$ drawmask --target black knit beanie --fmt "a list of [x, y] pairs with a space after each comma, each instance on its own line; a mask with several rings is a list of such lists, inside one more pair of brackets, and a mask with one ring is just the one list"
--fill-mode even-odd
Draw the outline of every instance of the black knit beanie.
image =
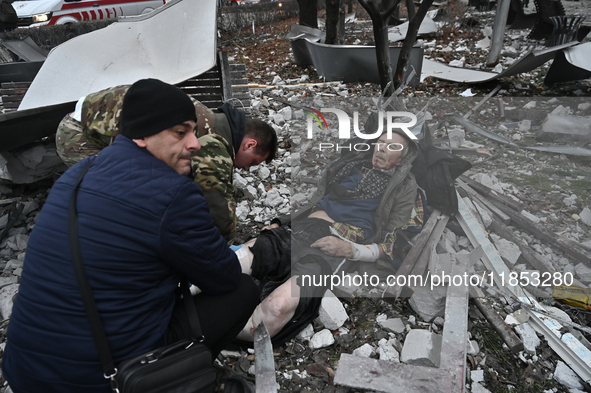
[[121, 115], [121, 134], [131, 139], [138, 139], [156, 134], [173, 126], [189, 120], [196, 121], [196, 114], [194, 105], [188, 95], [178, 88], [156, 79], [144, 79], [136, 82], [132, 85], [124, 96]]

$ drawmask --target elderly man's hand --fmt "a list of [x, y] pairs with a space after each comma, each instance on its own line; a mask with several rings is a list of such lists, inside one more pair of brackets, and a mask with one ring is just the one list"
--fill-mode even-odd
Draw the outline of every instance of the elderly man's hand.
[[332, 236], [327, 236], [320, 239], [313, 243], [310, 247], [317, 248], [326, 255], [338, 257], [353, 258], [353, 249], [351, 244], [336, 237]]

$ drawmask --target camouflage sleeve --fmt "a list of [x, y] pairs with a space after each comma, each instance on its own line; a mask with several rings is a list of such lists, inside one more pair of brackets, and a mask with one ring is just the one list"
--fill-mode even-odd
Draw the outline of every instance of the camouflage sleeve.
[[81, 125], [88, 138], [99, 147], [103, 148], [111, 144], [113, 139], [119, 134], [120, 120], [124, 97], [130, 85], [120, 85], [87, 95], [83, 101], [81, 113]]
[[237, 220], [235, 209], [233, 178], [233, 162], [228, 151], [232, 148], [225, 139], [215, 134], [209, 134], [199, 138], [202, 148], [192, 154], [191, 166], [195, 182], [201, 186], [214, 222], [229, 245], [233, 244], [236, 230]]
[[74, 119], [68, 114], [61, 121], [56, 132], [56, 146], [57, 154], [68, 167], [70, 167], [87, 157], [97, 155], [103, 147], [99, 147], [88, 139], [87, 135], [83, 133], [81, 123]]
[[201, 103], [197, 100], [190, 96], [189, 96], [193, 102], [196, 110], [197, 121], [195, 133], [198, 138], [205, 135], [215, 133], [214, 129], [215, 117], [213, 111]]

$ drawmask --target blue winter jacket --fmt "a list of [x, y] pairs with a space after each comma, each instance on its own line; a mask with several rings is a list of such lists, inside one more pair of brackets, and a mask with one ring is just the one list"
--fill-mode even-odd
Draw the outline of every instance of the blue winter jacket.
[[79, 237], [83, 261], [106, 332], [115, 363], [166, 344], [165, 335], [175, 301], [174, 291], [182, 274], [207, 294], [225, 293], [234, 289], [240, 280], [241, 270], [234, 252], [229, 249], [211, 219], [206, 202], [198, 185], [189, 178], [177, 174], [174, 170], [126, 137], [119, 135], [112, 146], [103, 150], [99, 156], [86, 159], [69, 169], [55, 184], [38, 218], [28, 244], [21, 282], [8, 329], [8, 339], [3, 359], [2, 370], [11, 387], [18, 393], [80, 393], [109, 392], [75, 278], [68, 244], [68, 207], [74, 183], [84, 167], [95, 160], [81, 184], [77, 200], [79, 220]]

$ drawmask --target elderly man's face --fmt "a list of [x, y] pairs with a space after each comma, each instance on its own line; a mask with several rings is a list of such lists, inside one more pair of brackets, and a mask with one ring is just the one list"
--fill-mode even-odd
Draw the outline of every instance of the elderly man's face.
[[403, 150], [408, 148], [406, 139], [399, 134], [393, 133], [390, 139], [387, 138], [387, 133], [384, 133], [379, 139], [374, 149], [374, 153], [372, 159], [372, 163], [374, 167], [386, 170], [388, 170], [397, 165], [401, 165], [405, 159], [401, 157]]
[[194, 121], [186, 121], [153, 135], [140, 139], [134, 139], [135, 143], [151, 152], [155, 157], [163, 161], [181, 175], [187, 175], [190, 173], [191, 153], [200, 149], [201, 145], [193, 132], [196, 124]]

